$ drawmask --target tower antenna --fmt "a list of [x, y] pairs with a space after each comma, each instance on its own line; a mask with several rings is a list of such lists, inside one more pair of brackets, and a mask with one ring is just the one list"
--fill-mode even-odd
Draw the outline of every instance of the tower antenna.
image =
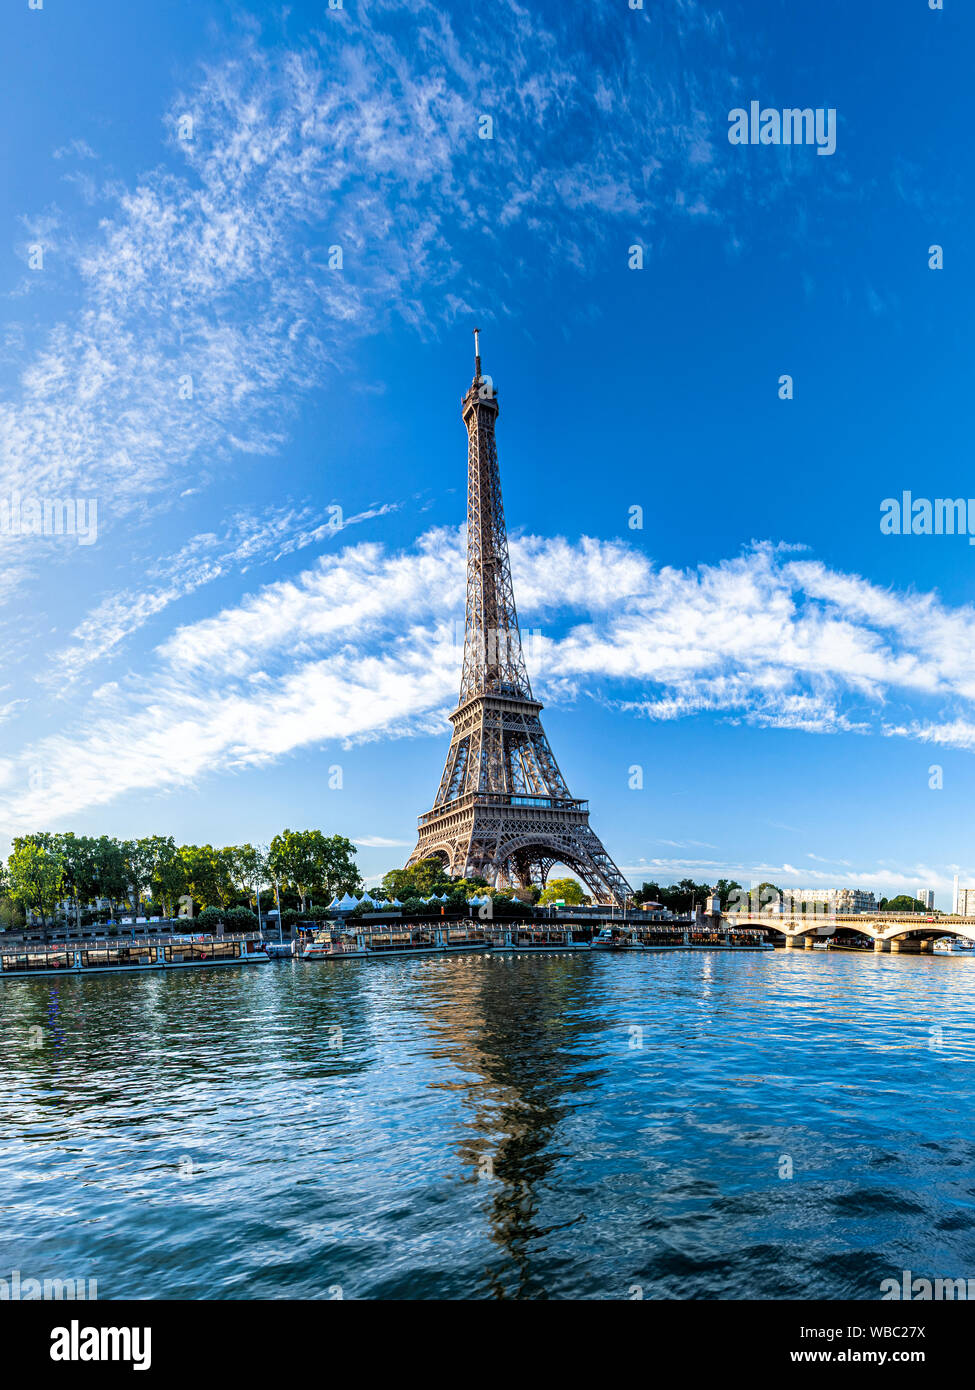
[[473, 331], [475, 342], [475, 375], [478, 381], [481, 376], [481, 360], [479, 350], [479, 337], [480, 329], [476, 327]]

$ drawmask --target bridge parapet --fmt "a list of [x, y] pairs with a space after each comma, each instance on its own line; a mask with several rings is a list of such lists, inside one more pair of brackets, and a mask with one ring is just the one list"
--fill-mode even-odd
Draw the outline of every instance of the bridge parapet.
[[851, 929], [876, 941], [888, 941], [905, 935], [935, 936], [956, 935], [975, 942], [975, 917], [918, 914], [876, 913], [865, 914], [785, 913], [758, 911], [725, 913], [722, 918], [730, 925], [758, 927], [780, 932], [790, 939], [813, 934], [833, 935], [840, 928]]

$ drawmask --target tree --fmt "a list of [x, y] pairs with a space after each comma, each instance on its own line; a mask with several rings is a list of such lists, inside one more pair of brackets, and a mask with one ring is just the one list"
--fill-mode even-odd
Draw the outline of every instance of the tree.
[[711, 892], [711, 886], [705, 883], [700, 884], [686, 877], [678, 885], [662, 886], [655, 882], [644, 882], [641, 888], [634, 893], [634, 901], [639, 904], [657, 902], [665, 909], [676, 914], [688, 913], [695, 903], [702, 904]]
[[581, 905], [590, 903], [591, 899], [584, 891], [582, 886], [577, 879], [569, 877], [550, 879], [538, 899], [539, 906], [553, 903], [558, 900], [563, 900], [568, 905]]
[[455, 889], [460, 884], [468, 885], [462, 880], [451, 880], [444, 867], [442, 860], [436, 856], [431, 856], [406, 869], [395, 869], [388, 872], [382, 880], [381, 889], [385, 896], [403, 901], [409, 898], [423, 899], [435, 895], [440, 896]]
[[327, 897], [361, 890], [362, 879], [354, 862], [356, 848], [346, 837], [335, 835], [328, 837], [318, 830], [293, 831], [286, 829], [272, 840], [269, 851], [269, 867], [281, 880], [291, 886], [300, 899], [301, 910], [305, 911], [313, 893]]
[[93, 872], [96, 886], [93, 896], [100, 896], [108, 899], [114, 917], [116, 902], [125, 895], [129, 887], [124, 855], [118, 840], [108, 836], [100, 836], [95, 843]]
[[185, 876], [187, 892], [192, 896], [193, 900], [204, 908], [221, 905], [226, 895], [227, 863], [211, 845], [197, 846], [179, 846], [179, 853]]
[[757, 888], [752, 888], [749, 893], [749, 907], [751, 911], [763, 910], [777, 905], [782, 899], [783, 895], [782, 890], [770, 882], [766, 881], [761, 883]]
[[155, 865], [155, 851], [153, 839], [149, 836], [136, 841], [123, 841], [120, 846], [124, 863], [128, 890], [131, 895], [133, 916], [139, 916], [139, 907], [143, 896], [151, 887]]
[[23, 928], [25, 921], [23, 910], [15, 900], [8, 896], [2, 896], [0, 900], [0, 930], [7, 931], [18, 931]]
[[153, 836], [148, 838], [152, 864], [150, 883], [154, 895], [162, 900], [165, 914], [169, 917], [174, 917], [178, 899], [188, 892], [185, 862], [172, 836]]
[[15, 838], [12, 843], [14, 848], [8, 860], [8, 870], [12, 894], [27, 907], [40, 911], [43, 925], [47, 926], [47, 917], [53, 915], [62, 891], [64, 879], [64, 862], [52, 835], [45, 833]]
[[229, 856], [232, 881], [247, 898], [249, 903], [255, 903], [260, 889], [268, 880], [267, 849], [247, 844], [232, 847], [222, 852]]
[[75, 900], [76, 920], [80, 923], [81, 904], [86, 904], [96, 895], [97, 887], [98, 842], [95, 838], [67, 832], [56, 837], [64, 866], [64, 890]]
[[742, 886], [738, 881], [721, 878], [716, 882], [713, 891], [718, 895], [722, 910], [726, 910], [731, 900], [740, 901], [733, 895], [742, 893]]
[[415, 895], [415, 883], [411, 869], [394, 869], [387, 872], [381, 880], [380, 890], [384, 898], [391, 900], [396, 899], [403, 901], [408, 897]]
[[420, 860], [414, 865], [411, 871], [418, 896], [427, 897], [443, 894], [450, 885], [451, 881], [443, 862], [438, 856], [431, 856]]
[[896, 913], [924, 913], [928, 911], [920, 901], [908, 895], [900, 894], [884, 903], [882, 899], [881, 905], [886, 911]]

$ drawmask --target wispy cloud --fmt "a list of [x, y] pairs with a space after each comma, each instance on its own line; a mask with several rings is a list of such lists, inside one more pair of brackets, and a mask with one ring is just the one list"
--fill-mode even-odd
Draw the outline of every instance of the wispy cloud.
[[111, 656], [126, 640], [157, 615], [182, 598], [236, 570], [244, 575], [251, 566], [264, 564], [336, 537], [346, 529], [397, 510], [400, 503], [386, 503], [344, 518], [339, 514], [314, 513], [309, 507], [276, 508], [261, 514], [240, 511], [231, 517], [221, 536], [211, 533], [195, 535], [177, 551], [152, 564], [148, 573], [158, 581], [142, 588], [122, 590], [103, 599], [71, 633], [71, 645], [55, 653], [41, 679], [62, 689], [86, 668]]
[[[953, 726], [941, 710], [971, 704], [975, 687], [975, 612], [967, 606], [951, 609], [934, 595], [897, 594], [764, 544], [723, 563], [682, 570], [658, 568], [623, 542], [514, 539], [512, 561], [528, 628], [536, 611], [548, 615], [530, 655], [536, 689], [550, 702], [589, 694], [624, 715], [657, 719], [701, 715], [820, 734], [854, 731], [919, 738]], [[105, 684], [77, 722], [0, 764], [0, 810], [6, 823], [39, 824], [109, 800], [129, 788], [161, 789], [276, 760], [306, 747], [441, 733], [457, 688], [464, 565], [462, 532], [440, 528], [427, 533], [409, 550], [392, 553], [372, 542], [329, 553], [295, 578], [269, 584], [236, 606], [176, 630], [157, 647], [153, 671]], [[932, 705], [928, 725], [894, 724], [890, 712], [903, 701]], [[974, 709], [956, 731], [955, 746], [964, 747]], [[574, 576], [589, 572], [592, 582], [576, 584]]]
[[[224, 46], [173, 101], [164, 121], [168, 147], [146, 152], [144, 173], [130, 180], [86, 173], [81, 206], [42, 210], [29, 219], [24, 242], [43, 246], [43, 269], [24, 271], [23, 291], [54, 281], [75, 306], [53, 326], [17, 325], [19, 381], [0, 405], [0, 492], [20, 487], [39, 495], [98, 496], [104, 535], [282, 447], [298, 404], [335, 371], [347, 369], [356, 339], [398, 323], [429, 336], [486, 301], [501, 306], [524, 274], [582, 274], [692, 218], [738, 213], [745, 201], [771, 198], [799, 175], [784, 166], [759, 184], [715, 157], [736, 62], [733, 40], [719, 13], [691, 1], [650, 13], [597, 3], [587, 14], [586, 36], [556, 10], [549, 18], [509, 0], [492, 7], [490, 60], [473, 53], [462, 25], [430, 0], [411, 0], [411, 44], [401, 43], [402, 6], [376, 3], [326, 13], [317, 37], [293, 46], [247, 39]], [[14, 587], [38, 560], [65, 562], [66, 555], [35, 541], [3, 544], [7, 586]], [[80, 137], [55, 150], [55, 158], [98, 171], [97, 151]], [[515, 258], [496, 254], [500, 231], [517, 224], [526, 251]], [[493, 122], [492, 139], [480, 139], [485, 115]], [[690, 67], [683, 56], [691, 40], [698, 58]]]

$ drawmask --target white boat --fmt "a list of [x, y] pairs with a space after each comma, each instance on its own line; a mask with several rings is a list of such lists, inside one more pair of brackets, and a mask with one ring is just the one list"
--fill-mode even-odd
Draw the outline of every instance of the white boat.
[[975, 943], [956, 937], [944, 937], [936, 940], [933, 944], [933, 952], [940, 954], [969, 954], [975, 947]]

